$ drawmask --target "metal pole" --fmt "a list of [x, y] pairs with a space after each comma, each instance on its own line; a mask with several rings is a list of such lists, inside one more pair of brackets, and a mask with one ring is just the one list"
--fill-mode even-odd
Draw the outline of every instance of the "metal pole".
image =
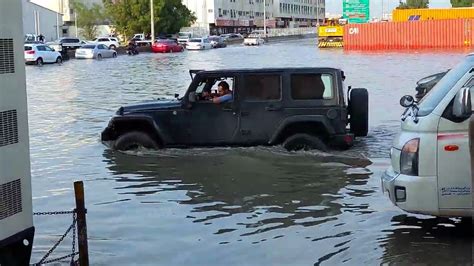
[[74, 187], [76, 204], [77, 220], [78, 235], [79, 257], [79, 265], [84, 266], [89, 266], [88, 248], [87, 233], [86, 213], [84, 192], [83, 181], [74, 182]]
[[151, 19], [151, 32], [152, 44], [153, 42], [155, 37], [154, 24], [154, 11], [153, 4], [154, 0], [150, 0]]
[[319, 5], [319, 1], [321, 0], [317, 0], [316, 5], [317, 5], [316, 8], [317, 13], [316, 15], [317, 19], [317, 23], [316, 26], [319, 26], [319, 11], [320, 13]]
[[60, 36], [59, 35], [59, 13], [57, 13], [56, 16], [56, 28], [57, 38], [59, 41]]
[[267, 36], [266, 27], [266, 0], [263, 1], [264, 9], [264, 18], [263, 23], [264, 21], [263, 25], [264, 23], [264, 36], [265, 40]]
[[77, 13], [74, 9], [75, 23], [75, 30], [76, 28], [75, 34], [76, 39], [78, 36], [77, 20]]
[[382, 6], [381, 4], [382, 10], [382, 14], [381, 21], [383, 21], [384, 17], [384, 0], [382, 0]]

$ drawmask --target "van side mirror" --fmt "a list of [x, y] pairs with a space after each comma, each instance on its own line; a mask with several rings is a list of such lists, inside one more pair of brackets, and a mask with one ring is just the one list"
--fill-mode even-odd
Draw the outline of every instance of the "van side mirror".
[[416, 103], [415, 102], [414, 98], [410, 95], [407, 95], [403, 96], [400, 100], [400, 105], [403, 107], [407, 108], [412, 106]]
[[196, 102], [196, 92], [190, 92], [188, 95], [188, 100], [191, 104], [192, 103]]
[[457, 118], [466, 119], [470, 117], [472, 112], [471, 96], [470, 92], [470, 88], [466, 87], [463, 87], [456, 95], [454, 99], [453, 108], [453, 115]]

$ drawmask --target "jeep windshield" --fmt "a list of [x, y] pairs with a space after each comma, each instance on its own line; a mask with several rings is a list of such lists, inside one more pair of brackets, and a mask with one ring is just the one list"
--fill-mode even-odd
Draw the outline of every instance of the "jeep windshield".
[[465, 74], [474, 67], [474, 55], [467, 56], [468, 57], [453, 68], [444, 76], [422, 100], [419, 105], [417, 116], [425, 116], [430, 114], [438, 105], [446, 95]]

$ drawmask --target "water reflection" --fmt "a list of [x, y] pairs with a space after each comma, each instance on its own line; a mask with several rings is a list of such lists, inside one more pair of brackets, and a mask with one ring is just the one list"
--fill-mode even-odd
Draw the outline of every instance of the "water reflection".
[[[408, 215], [397, 215], [392, 218], [393, 229], [387, 230], [387, 237], [381, 240], [382, 245], [385, 249], [383, 260], [384, 263], [414, 264], [435, 265], [441, 263], [447, 265], [472, 265], [472, 254], [473, 242], [472, 220], [467, 220], [463, 221], [443, 218], [419, 218]], [[450, 252], [443, 252], [448, 249]]]
[[[341, 206], [333, 202], [341, 188], [351, 183], [362, 183], [369, 173], [353, 175], [347, 171], [351, 166], [339, 162], [325, 163], [328, 158], [305, 155], [280, 155], [267, 151], [250, 151], [243, 149], [230, 151], [216, 149], [206, 155], [190, 156], [183, 153], [178, 157], [138, 156], [109, 151], [103, 153], [109, 168], [120, 186], [115, 189], [127, 191], [122, 193], [129, 193], [138, 195], [151, 194], [169, 190], [185, 190], [189, 199], [179, 201], [180, 204], [189, 204], [194, 206], [194, 212], [199, 214], [214, 211], [220, 214], [193, 219], [194, 222], [207, 222], [213, 219], [241, 213], [253, 213], [260, 216], [263, 212], [285, 214], [282, 218], [258, 219], [252, 223], [254, 216], [250, 216], [245, 228], [257, 228], [261, 226], [266, 230], [291, 226], [297, 223], [304, 226], [312, 226], [325, 220], [323, 219], [303, 222], [306, 217], [326, 217], [330, 219], [341, 212]], [[353, 190], [348, 194], [356, 196], [364, 196], [364, 192]], [[366, 160], [353, 159], [354, 163], [366, 165], [370, 163]], [[274, 223], [279, 224], [271, 227], [266, 226]], [[241, 235], [253, 233], [247, 232]]]
[[[314, 232], [303, 237], [312, 243], [331, 243], [330, 246], [341, 247], [345, 250], [350, 247], [354, 226], [343, 213], [356, 215], [373, 213], [368, 204], [359, 204], [350, 198], [363, 198], [375, 191], [362, 188], [371, 174], [365, 167], [370, 164], [369, 160], [339, 156], [311, 154], [291, 154], [281, 151], [262, 148], [253, 149], [215, 149], [194, 151], [198, 156], [180, 151], [175, 151], [167, 156], [125, 154], [117, 152], [107, 151], [103, 154], [108, 167], [118, 184], [115, 188], [119, 194], [132, 194], [142, 197], [142, 203], [153, 203], [153, 194], [171, 191], [183, 191], [185, 199], [171, 200], [182, 205], [190, 205], [192, 208], [186, 217], [194, 223], [208, 225], [225, 221], [226, 226], [217, 228], [212, 234], [223, 235], [224, 239], [219, 239], [217, 244], [230, 245], [243, 241], [255, 244], [265, 242], [270, 239], [291, 238], [291, 232], [297, 228], [306, 228]], [[328, 247], [311, 255], [323, 261], [339, 253]], [[246, 238], [256, 236], [258, 240]], [[321, 233], [314, 234], [315, 229]]]

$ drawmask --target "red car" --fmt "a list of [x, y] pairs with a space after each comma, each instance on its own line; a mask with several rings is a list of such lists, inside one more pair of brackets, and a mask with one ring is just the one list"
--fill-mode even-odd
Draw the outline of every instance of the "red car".
[[155, 53], [159, 53], [176, 52], [180, 52], [184, 51], [184, 47], [180, 45], [176, 42], [172, 40], [157, 40], [159, 41], [155, 41], [152, 46], [152, 51]]

